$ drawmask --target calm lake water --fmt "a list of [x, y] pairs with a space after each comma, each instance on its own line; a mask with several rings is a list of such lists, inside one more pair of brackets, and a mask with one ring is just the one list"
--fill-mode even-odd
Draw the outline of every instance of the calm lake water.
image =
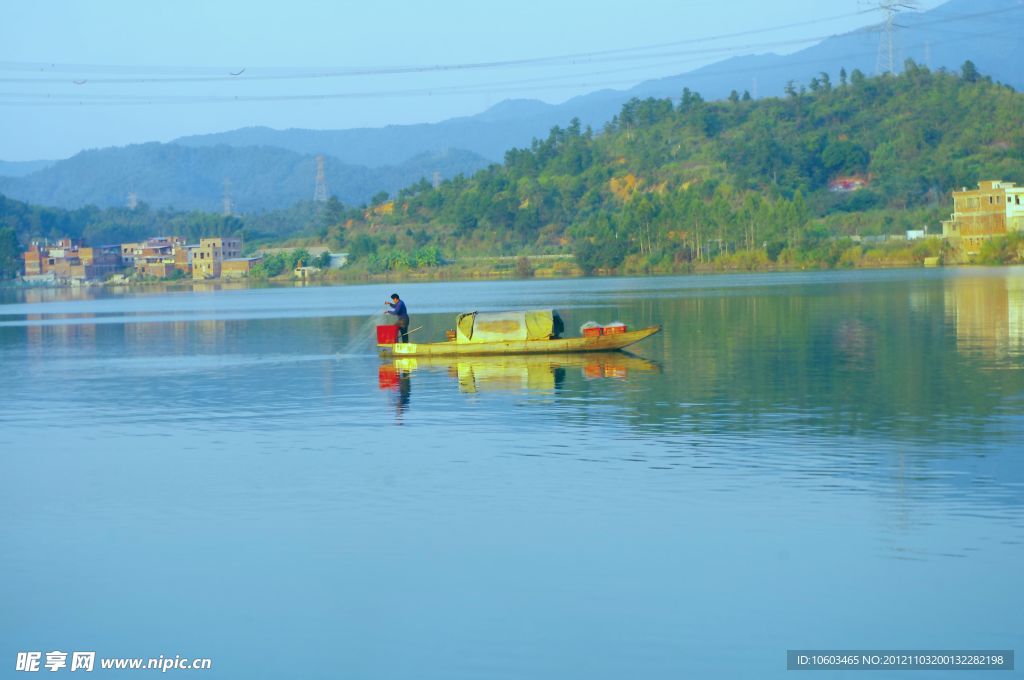
[[[786, 676], [786, 649], [1013, 649], [1024, 631], [1024, 269], [1014, 268], [421, 284], [174, 292], [4, 291], [0, 311], [0, 676], [12, 675], [17, 651], [92, 650], [100, 657], [210, 657], [209, 678], [769, 678]], [[586, 321], [664, 324], [664, 332], [634, 347], [636, 355], [439, 362], [383, 361], [372, 351], [372, 324], [393, 289], [407, 300], [419, 340], [439, 339], [458, 311], [556, 307], [573, 333]]]

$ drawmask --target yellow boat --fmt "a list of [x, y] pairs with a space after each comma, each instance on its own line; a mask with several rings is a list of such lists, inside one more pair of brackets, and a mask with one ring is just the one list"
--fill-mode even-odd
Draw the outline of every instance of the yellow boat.
[[550, 310], [533, 310], [524, 312], [478, 313], [461, 314], [457, 319], [455, 339], [443, 342], [427, 343], [400, 343], [378, 345], [381, 355], [387, 357], [415, 356], [420, 357], [473, 356], [602, 352], [621, 350], [662, 330], [660, 325], [634, 330], [590, 336], [564, 338], [560, 337], [562, 324], [557, 312]]

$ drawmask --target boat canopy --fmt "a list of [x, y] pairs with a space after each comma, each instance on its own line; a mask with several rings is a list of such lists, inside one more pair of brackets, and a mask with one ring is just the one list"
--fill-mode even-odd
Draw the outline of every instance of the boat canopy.
[[544, 340], [558, 337], [565, 328], [556, 310], [547, 310], [536, 310], [484, 313], [474, 312], [462, 314], [457, 317], [457, 327], [456, 342], [460, 344], [534, 340]]

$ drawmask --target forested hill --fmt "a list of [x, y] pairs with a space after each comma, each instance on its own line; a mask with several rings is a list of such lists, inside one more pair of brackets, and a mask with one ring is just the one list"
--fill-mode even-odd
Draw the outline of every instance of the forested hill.
[[[365, 230], [372, 238], [393, 240], [397, 248], [406, 247], [401, 234], [414, 234], [421, 243], [427, 234], [447, 251], [553, 251], [577, 242], [608, 251], [610, 264], [630, 252], [655, 261], [705, 254], [710, 242], [725, 250], [799, 248], [831, 234], [892, 232], [928, 224], [934, 229], [951, 210], [950, 190], [992, 178], [1024, 182], [1024, 96], [979, 74], [968, 61], [960, 74], [933, 72], [908, 61], [901, 75], [868, 78], [858, 71], [831, 78], [825, 73], [805, 85], [790, 86], [783, 98], [752, 100], [738, 92], [722, 102], [706, 102], [696, 93], [684, 91], [680, 100], [631, 100], [599, 134], [575, 124], [556, 129], [529, 148], [509, 151], [504, 161], [473, 176], [444, 182], [437, 191], [424, 182], [403, 191], [394, 202], [350, 213], [347, 229], [334, 228], [335, 237]], [[846, 193], [830, 191], [830, 182], [842, 177], [861, 178], [868, 186]]]

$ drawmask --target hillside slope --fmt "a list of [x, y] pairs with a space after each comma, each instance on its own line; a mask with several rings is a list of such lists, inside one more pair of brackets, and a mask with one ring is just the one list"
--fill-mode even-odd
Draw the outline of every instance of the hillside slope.
[[[437, 191], [424, 183], [406, 189], [394, 203], [377, 210], [350, 212], [345, 228], [335, 227], [336, 236], [352, 239], [355, 232], [405, 250], [423, 244], [426, 235], [450, 252], [558, 252], [573, 244], [597, 248], [608, 265], [635, 254], [654, 264], [708, 257], [718, 252], [755, 251], [777, 256], [783, 250], [806, 250], [836, 235], [897, 233], [926, 224], [935, 230], [952, 209], [948, 191], [989, 178], [1024, 182], [1024, 95], [979, 75], [968, 63], [961, 74], [936, 73], [910, 63], [902, 75], [867, 78], [857, 70], [835, 82], [818, 78], [778, 99], [707, 102], [688, 90], [678, 104], [666, 99], [632, 100], [599, 135], [582, 129], [578, 123], [555, 130], [526, 149], [509, 151], [504, 164], [489, 167], [468, 180], [447, 181]], [[858, 191], [833, 192], [831, 182], [849, 176], [867, 185]]]

